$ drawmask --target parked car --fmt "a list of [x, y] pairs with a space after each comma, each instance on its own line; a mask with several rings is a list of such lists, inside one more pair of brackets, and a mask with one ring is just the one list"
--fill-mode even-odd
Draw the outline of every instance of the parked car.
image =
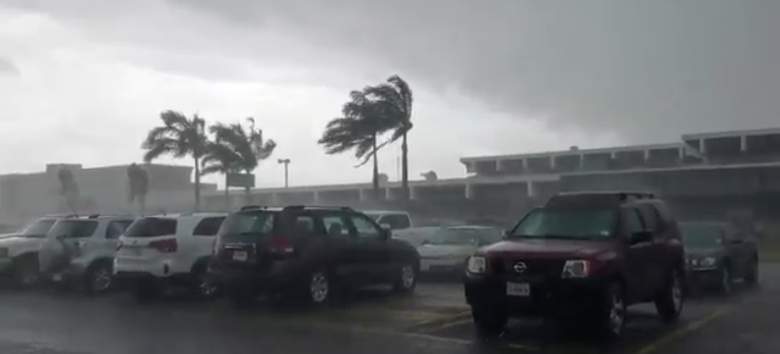
[[591, 318], [596, 329], [607, 337], [619, 337], [624, 329], [626, 306], [653, 301], [661, 318], [668, 322], [676, 320], [682, 311], [684, 296], [684, 253], [677, 224], [664, 202], [646, 193], [609, 192], [559, 194], [551, 198], [543, 208], [532, 210], [509, 232], [505, 240], [480, 249], [469, 259], [464, 278], [466, 299], [471, 306], [474, 323], [481, 334], [495, 334], [502, 330], [509, 316], [554, 316], [577, 324], [583, 318]]
[[403, 211], [372, 210], [364, 211], [364, 214], [372, 218], [380, 225], [388, 228], [392, 230], [402, 230], [414, 227], [411, 216], [407, 212]]
[[727, 223], [717, 222], [698, 222], [685, 222], [680, 224], [685, 247], [689, 286], [715, 287], [724, 294], [731, 292], [734, 279], [742, 279], [749, 285], [755, 284], [758, 280], [758, 265], [759, 255], [755, 240], [731, 227]]
[[100, 293], [108, 290], [112, 287], [113, 259], [120, 236], [135, 219], [131, 216], [116, 216], [92, 215], [87, 217], [78, 217], [62, 219], [56, 222], [48, 232], [39, 252], [38, 258], [40, 271], [44, 278], [54, 283], [66, 285], [74, 284], [81, 285], [87, 293]]
[[31, 286], [37, 283], [39, 278], [38, 257], [38, 252], [46, 234], [49, 230], [60, 217], [41, 217], [30, 223], [19, 232], [0, 239], [0, 275], [10, 276], [18, 286], [27, 287]]
[[406, 242], [416, 248], [420, 246], [424, 243], [431, 240], [436, 233], [443, 227], [440, 226], [425, 226], [421, 227], [416, 227], [399, 230], [392, 230], [392, 238]]
[[334, 290], [379, 283], [391, 283], [397, 292], [412, 292], [415, 286], [419, 269], [419, 257], [416, 250], [407, 243], [389, 238], [389, 230], [383, 229], [372, 219], [364, 214], [348, 208], [331, 208], [296, 206], [282, 208], [269, 208], [247, 207], [230, 215], [220, 230], [216, 247], [216, 255], [212, 260], [210, 270], [226, 287], [228, 296], [237, 304], [246, 304], [259, 294], [282, 294], [288, 297], [301, 297], [311, 304], [319, 305], [329, 302], [334, 296]]
[[207, 274], [208, 262], [215, 243], [215, 237], [227, 213], [191, 213], [178, 215], [167, 215], [142, 217], [133, 222], [119, 240], [118, 250], [114, 260], [114, 272], [116, 277], [130, 288], [140, 301], [159, 295], [168, 286], [188, 286], [194, 294], [206, 298], [216, 296], [219, 287]]
[[495, 227], [472, 225], [462, 225], [464, 226], [441, 227], [417, 249], [420, 256], [420, 273], [445, 273], [461, 275], [465, 269], [467, 259], [480, 247], [500, 241], [503, 233], [501, 229]]

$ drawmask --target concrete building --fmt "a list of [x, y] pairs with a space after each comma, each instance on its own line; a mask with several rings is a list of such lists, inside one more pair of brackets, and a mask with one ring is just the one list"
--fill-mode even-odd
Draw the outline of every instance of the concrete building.
[[[472, 213], [509, 213], [514, 216], [517, 210], [541, 203], [551, 195], [561, 190], [640, 189], [654, 191], [673, 201], [693, 201], [716, 197], [742, 200], [734, 205], [768, 212], [775, 207], [765, 200], [774, 200], [773, 193], [780, 191], [780, 130], [780, 129], [755, 130], [689, 134], [682, 135], [680, 141], [658, 144], [585, 149], [573, 147], [566, 150], [493, 156], [465, 157], [460, 159], [466, 170], [467, 177], [432, 181], [414, 181], [410, 183], [412, 201], [403, 207], [430, 205], [446, 210], [452, 206], [477, 208]], [[375, 196], [370, 183], [255, 189], [247, 196], [241, 191], [231, 191], [231, 208], [243, 204], [277, 205], [302, 203], [325, 204], [344, 204], [371, 207], [397, 204], [400, 187], [399, 181], [382, 184], [380, 194]], [[225, 203], [223, 194], [215, 193], [206, 197], [210, 208], [225, 208]]]
[[[128, 192], [127, 165], [110, 166], [91, 168], [84, 168], [79, 164], [47, 164], [44, 172], [0, 175], [0, 220], [7, 223], [19, 223], [41, 215], [53, 213], [67, 213], [72, 212], [60, 192], [58, 172], [65, 167], [72, 172], [79, 189], [79, 199], [76, 212], [83, 214], [97, 212], [110, 212], [133, 213], [139, 209], [128, 202]], [[146, 211], [155, 212], [161, 210], [188, 210], [193, 208], [194, 192], [191, 180], [192, 167], [171, 165], [145, 164], [140, 166], [147, 171], [149, 178], [149, 190], [146, 200]], [[204, 194], [216, 191], [216, 185], [206, 184], [201, 187]]]

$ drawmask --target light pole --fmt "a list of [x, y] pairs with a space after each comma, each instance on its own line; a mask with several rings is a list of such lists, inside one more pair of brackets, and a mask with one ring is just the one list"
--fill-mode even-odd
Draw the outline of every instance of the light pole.
[[278, 159], [278, 163], [280, 164], [284, 164], [284, 178], [285, 184], [284, 182], [285, 188], [288, 188], [288, 166], [291, 161], [289, 158], [284, 158], [286, 159]]

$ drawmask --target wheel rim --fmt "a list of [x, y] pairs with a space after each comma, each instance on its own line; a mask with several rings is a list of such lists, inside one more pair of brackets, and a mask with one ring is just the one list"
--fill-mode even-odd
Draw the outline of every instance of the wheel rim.
[[324, 302], [327, 298], [329, 290], [328, 280], [325, 274], [320, 272], [318, 272], [313, 274], [310, 283], [310, 294], [312, 301], [316, 303], [320, 303]]
[[623, 300], [621, 295], [617, 292], [612, 294], [611, 305], [609, 316], [610, 330], [615, 334], [620, 334], [624, 321], [625, 315], [625, 309]]
[[201, 274], [198, 284], [198, 288], [201, 295], [205, 297], [209, 297], [214, 295], [217, 291], [217, 287], [215, 283], [210, 280], [207, 276]]
[[728, 268], [723, 268], [722, 273], [722, 277], [721, 282], [722, 282], [721, 286], [723, 290], [725, 293], [729, 293], [731, 290], [731, 277]]
[[683, 295], [682, 288], [680, 282], [679, 274], [675, 273], [673, 277], [672, 290], [672, 299], [675, 311], [679, 312], [682, 306], [682, 301]]
[[401, 268], [401, 284], [404, 289], [409, 289], [414, 285], [415, 279], [415, 275], [414, 268], [410, 265], [406, 265]]
[[100, 267], [94, 274], [92, 284], [94, 291], [105, 291], [110, 287], [111, 283], [111, 275], [109, 269], [104, 267]]

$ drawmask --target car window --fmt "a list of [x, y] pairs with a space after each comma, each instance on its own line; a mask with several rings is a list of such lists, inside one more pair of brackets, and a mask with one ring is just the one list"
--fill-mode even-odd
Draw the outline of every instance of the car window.
[[591, 239], [601, 239], [611, 237], [614, 233], [617, 215], [616, 211], [611, 209], [586, 209], [582, 208], [568, 209], [549, 209], [545, 208], [532, 211], [526, 215], [514, 229], [509, 237], [526, 238], [544, 238]]
[[52, 227], [48, 234], [52, 237], [75, 238], [79, 238], [90, 237], [94, 232], [98, 225], [98, 222], [93, 220], [61, 220]]
[[403, 229], [411, 227], [410, 221], [408, 216], [403, 214], [390, 214], [382, 217], [378, 222], [381, 224], [385, 224], [389, 225], [391, 229]]
[[381, 234], [381, 230], [366, 217], [361, 215], [352, 215], [351, 218], [352, 224], [355, 229], [356, 234], [359, 239], [378, 239]]
[[322, 217], [322, 221], [325, 231], [329, 237], [349, 237], [349, 229], [343, 217], [339, 215], [328, 215]]
[[641, 204], [638, 208], [646, 231], [651, 231], [653, 232], [660, 231], [659, 223], [658, 219], [658, 215], [653, 206], [649, 204]]
[[275, 227], [276, 213], [270, 212], [254, 212], [244, 212], [233, 214], [226, 218], [222, 224], [218, 232], [220, 236], [228, 239], [251, 240], [261, 237], [270, 236]]
[[106, 230], [105, 239], [114, 239], [119, 237], [129, 226], [133, 222], [130, 220], [119, 220], [117, 221], [111, 221], [108, 225]]
[[21, 234], [26, 237], [44, 237], [47, 233], [52, 227], [56, 221], [56, 219], [38, 219], [33, 222], [26, 227], [24, 229]]
[[193, 236], [215, 236], [226, 217], [208, 217], [201, 220], [195, 228], [193, 232]]
[[291, 228], [292, 226], [292, 232], [296, 235], [302, 236], [307, 236], [316, 234], [315, 221], [314, 217], [310, 215], [297, 215], [292, 221]]
[[636, 208], [629, 208], [625, 210], [625, 230], [628, 235], [631, 235], [635, 233], [643, 231], [644, 227], [641, 220], [639, 212]]
[[170, 218], [146, 217], [133, 222], [126, 231], [125, 236], [132, 237], [152, 237], [176, 234], [177, 226], [177, 220]]

